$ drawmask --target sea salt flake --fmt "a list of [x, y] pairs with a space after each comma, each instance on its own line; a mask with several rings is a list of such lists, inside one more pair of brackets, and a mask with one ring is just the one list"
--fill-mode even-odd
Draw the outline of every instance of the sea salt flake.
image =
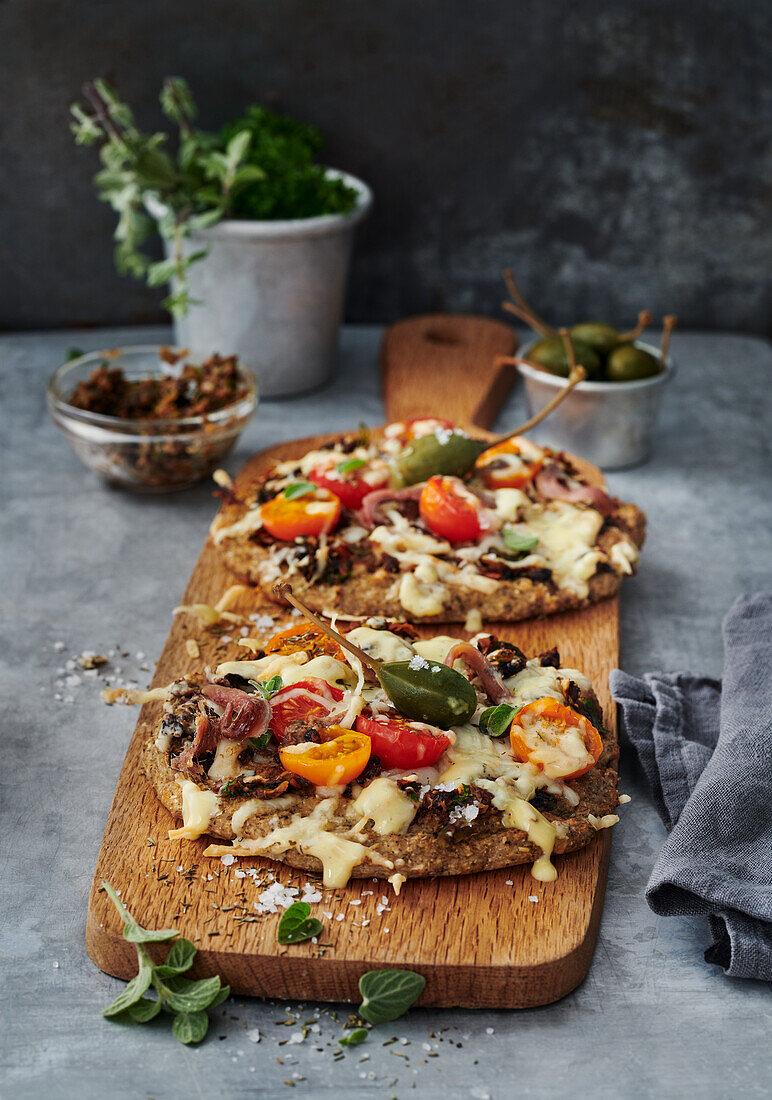
[[409, 660], [408, 667], [412, 670], [428, 669], [430, 667], [428, 661], [424, 658], [417, 654]]
[[230, 866], [237, 862], [237, 857], [231, 854], [226, 854], [221, 857], [221, 862], [225, 867]]
[[529, 895], [528, 898], [529, 902], [535, 903], [539, 901], [539, 900], [538, 896], [533, 895]]

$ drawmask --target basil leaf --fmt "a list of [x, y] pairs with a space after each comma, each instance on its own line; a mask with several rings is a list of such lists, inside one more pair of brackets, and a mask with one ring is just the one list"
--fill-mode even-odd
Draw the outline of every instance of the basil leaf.
[[367, 1039], [368, 1033], [366, 1029], [362, 1028], [354, 1029], [350, 1034], [338, 1040], [340, 1046], [350, 1046], [359, 1045]]
[[216, 997], [212, 1000], [208, 1006], [210, 1009], [215, 1007], [227, 1000], [230, 995], [230, 986], [222, 986]]
[[421, 994], [427, 982], [422, 975], [410, 971], [396, 970], [378, 970], [366, 973], [360, 978], [359, 987], [363, 1000], [358, 1013], [372, 1024], [384, 1023], [398, 1018], [404, 1014]]
[[524, 553], [533, 550], [537, 545], [539, 541], [538, 536], [528, 534], [520, 532], [513, 528], [504, 527], [502, 531], [502, 535], [505, 546], [509, 551]]
[[174, 991], [170, 986], [166, 1001], [169, 1007], [177, 1013], [194, 1013], [205, 1009], [210, 1006], [215, 998], [219, 995], [221, 986], [219, 976], [188, 982], [184, 979], [176, 979], [175, 986], [185, 982], [184, 991]]
[[316, 918], [310, 918], [310, 904], [303, 902], [295, 902], [285, 911], [280, 920], [277, 931], [277, 941], [283, 944], [290, 944], [299, 943], [319, 935], [322, 930], [322, 923]]
[[507, 732], [518, 709], [508, 704], [503, 703], [488, 708], [480, 714], [479, 725], [480, 732], [494, 738], [501, 737]]
[[335, 468], [338, 473], [344, 474], [363, 467], [367, 464], [364, 460], [355, 458], [353, 459], [345, 460], [338, 463]]
[[181, 938], [173, 944], [164, 963], [154, 968], [154, 975], [159, 978], [164, 979], [182, 974], [190, 968], [196, 955], [196, 949], [190, 940]]
[[157, 1016], [161, 1010], [162, 1005], [160, 1000], [154, 1000], [143, 997], [129, 1007], [127, 1011], [132, 1020], [137, 1023], [144, 1023], [148, 1022]]
[[177, 1015], [172, 1023], [172, 1031], [175, 1037], [182, 1043], [186, 1045], [202, 1041], [206, 1035], [209, 1024], [209, 1019], [205, 1011], [196, 1011]]
[[108, 1018], [116, 1016], [140, 1000], [151, 984], [152, 974], [152, 967], [148, 962], [140, 965], [138, 973], [128, 984], [119, 996], [103, 1011], [103, 1015]]
[[299, 481], [288, 485], [283, 491], [284, 497], [288, 500], [295, 499], [306, 495], [316, 490], [317, 486], [308, 481]]

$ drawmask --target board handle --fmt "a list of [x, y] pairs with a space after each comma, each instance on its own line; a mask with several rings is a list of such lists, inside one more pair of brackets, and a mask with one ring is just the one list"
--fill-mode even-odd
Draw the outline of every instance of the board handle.
[[482, 317], [448, 314], [427, 314], [397, 322], [386, 329], [381, 346], [380, 365], [383, 397], [388, 421], [393, 422], [421, 416], [434, 416], [447, 419], [464, 428], [488, 429], [494, 421], [515, 380], [517, 368], [510, 364], [498, 365], [495, 358], [513, 354], [517, 347], [517, 338], [513, 329], [501, 322]]

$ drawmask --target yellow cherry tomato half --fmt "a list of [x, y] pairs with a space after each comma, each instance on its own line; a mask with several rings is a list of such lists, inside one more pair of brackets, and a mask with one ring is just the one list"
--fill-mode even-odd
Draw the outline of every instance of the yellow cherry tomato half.
[[280, 759], [285, 769], [306, 779], [317, 786], [329, 786], [346, 785], [359, 776], [366, 766], [371, 754], [371, 740], [366, 735], [337, 726], [331, 726], [327, 732], [333, 736], [321, 744], [305, 743], [280, 749]]
[[566, 780], [579, 777], [589, 771], [600, 757], [603, 747], [599, 733], [585, 717], [551, 697], [545, 697], [525, 705], [514, 716], [510, 730], [511, 746], [516, 759], [533, 764], [549, 778]]
[[484, 451], [475, 464], [476, 473], [481, 476], [486, 487], [493, 490], [503, 488], [521, 488], [530, 482], [539, 472], [543, 464], [543, 458], [538, 449], [527, 441], [515, 437]]
[[323, 533], [329, 533], [336, 525], [341, 515], [341, 501], [332, 493], [325, 489], [318, 488], [302, 496], [289, 499], [282, 493], [261, 506], [260, 515], [264, 527], [269, 534], [280, 541], [292, 541], [298, 537], [317, 537]]

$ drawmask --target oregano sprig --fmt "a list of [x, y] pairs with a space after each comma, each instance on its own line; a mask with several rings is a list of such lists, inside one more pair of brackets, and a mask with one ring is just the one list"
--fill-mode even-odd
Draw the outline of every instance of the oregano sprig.
[[[138, 958], [138, 972], [121, 993], [103, 1012], [106, 1017], [124, 1023], [145, 1023], [155, 1018], [162, 1010], [173, 1015], [172, 1032], [183, 1044], [199, 1043], [206, 1036], [209, 1020], [207, 1010], [221, 1004], [229, 995], [229, 986], [222, 986], [219, 975], [195, 981], [182, 977], [192, 966], [197, 952], [194, 944], [184, 938], [174, 939], [180, 935], [176, 929], [147, 930], [138, 924], [111, 885], [103, 880], [102, 887], [112, 901], [124, 923], [123, 937], [135, 945]], [[153, 942], [161, 942], [175, 939], [163, 964], [155, 965], [143, 944]], [[152, 986], [157, 998], [144, 996]]]
[[[184, 242], [194, 230], [207, 228], [225, 217], [270, 219], [307, 217], [351, 211], [356, 203], [356, 191], [313, 162], [323, 143], [317, 130], [258, 107], [249, 108], [246, 115], [213, 134], [195, 127], [196, 105], [187, 83], [180, 77], [166, 77], [159, 96], [162, 112], [176, 129], [176, 149], [171, 150], [167, 132], [143, 133], [136, 125], [131, 109], [104, 80], [96, 79], [83, 85], [85, 104], [73, 103], [71, 128], [77, 145], [99, 145], [102, 168], [94, 178], [99, 196], [117, 212], [115, 261], [118, 272], [145, 279], [152, 287], [174, 282], [174, 291], [161, 304], [176, 316], [183, 316], [194, 302], [188, 291], [189, 268], [206, 255], [207, 249], [188, 250]], [[167, 242], [168, 258], [155, 262], [142, 249], [155, 230]], [[146, 209], [151, 197], [164, 208], [156, 220]]]

